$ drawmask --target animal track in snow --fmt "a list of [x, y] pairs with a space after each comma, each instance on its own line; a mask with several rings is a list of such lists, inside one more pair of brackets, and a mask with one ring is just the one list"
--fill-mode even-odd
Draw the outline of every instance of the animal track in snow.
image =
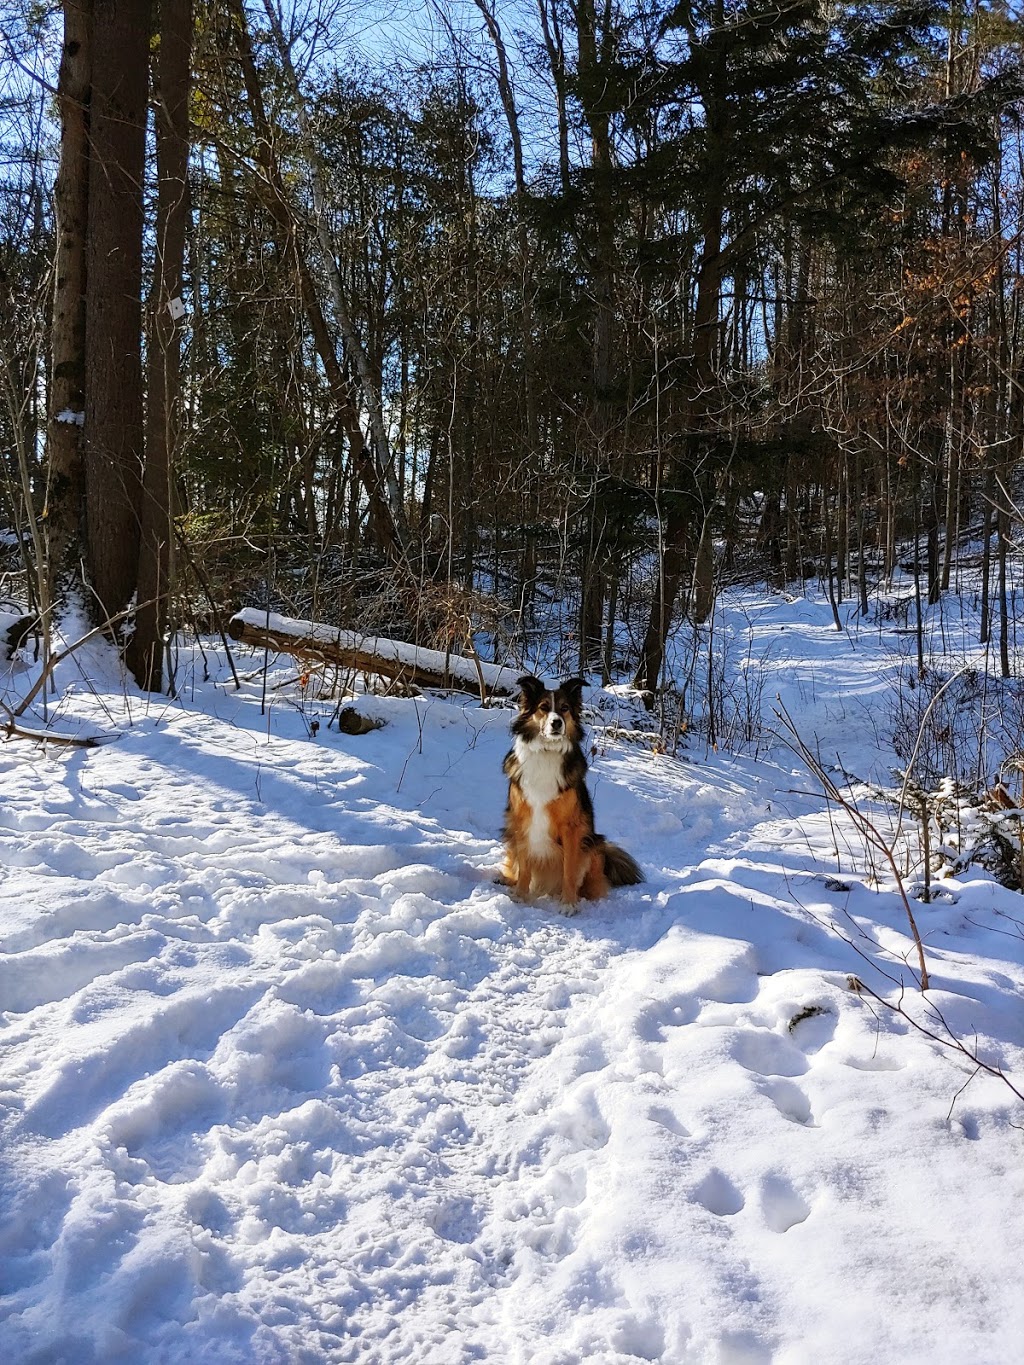
[[428, 1222], [439, 1237], [446, 1241], [459, 1244], [468, 1244], [473, 1242], [480, 1233], [483, 1220], [472, 1199], [468, 1197], [456, 1197], [441, 1204], [435, 1212], [429, 1217]]
[[866, 1071], [893, 1072], [905, 1069], [907, 1063], [893, 1056], [877, 1055], [861, 1057], [849, 1056], [841, 1059], [844, 1065], [856, 1070]]
[[190, 1194], [186, 1207], [186, 1211], [194, 1224], [220, 1237], [224, 1237], [235, 1228], [236, 1219], [222, 1197], [214, 1188], [202, 1187]]
[[731, 1216], [740, 1212], [745, 1206], [744, 1196], [732, 1181], [721, 1171], [716, 1168], [710, 1171], [693, 1191], [693, 1199], [715, 1216]]
[[671, 1134], [683, 1138], [687, 1138], [691, 1136], [690, 1132], [674, 1113], [671, 1109], [665, 1106], [656, 1105], [649, 1110], [647, 1116], [651, 1121]]
[[808, 1069], [808, 1062], [802, 1051], [793, 1044], [767, 1029], [748, 1029], [737, 1034], [733, 1046], [733, 1057], [748, 1070], [768, 1076], [796, 1076], [804, 1074]]
[[766, 1226], [771, 1230], [780, 1234], [805, 1221], [811, 1213], [811, 1208], [788, 1179], [781, 1175], [773, 1174], [764, 1177], [761, 1183], [760, 1194], [761, 1209]]
[[638, 1036], [646, 1043], [664, 1043], [667, 1038], [666, 1029], [676, 1028], [693, 1022], [698, 1012], [696, 999], [691, 995], [682, 995], [670, 999], [653, 1001], [641, 1008], [637, 1015], [635, 1027]]
[[467, 1010], [456, 1016], [443, 1041], [441, 1049], [446, 1056], [454, 1060], [466, 1061], [478, 1055], [484, 1048], [487, 1038], [487, 1022], [483, 1016], [473, 1011]]
[[977, 1141], [981, 1135], [978, 1117], [976, 1114], [965, 1113], [952, 1121], [950, 1129], [954, 1132], [958, 1132], [966, 1139], [970, 1141]]
[[632, 1315], [625, 1315], [608, 1333], [609, 1346], [629, 1360], [635, 1359], [652, 1362], [661, 1362], [666, 1348], [665, 1333], [659, 1323], [652, 1319], [639, 1319]]
[[788, 1035], [805, 1054], [817, 1053], [834, 1037], [838, 1024], [838, 1018], [832, 1009], [812, 1004], [801, 1009], [791, 1018], [787, 1027]]
[[788, 1079], [771, 1077], [764, 1080], [758, 1089], [772, 1101], [781, 1115], [793, 1122], [810, 1127], [815, 1126], [810, 1101], [803, 1089]]
[[154, 1175], [167, 1183], [178, 1183], [196, 1177], [204, 1164], [204, 1158], [194, 1136], [223, 1118], [228, 1106], [225, 1091], [206, 1065], [191, 1060], [173, 1063], [136, 1085], [130, 1098], [113, 1107], [106, 1124], [111, 1144], [125, 1148], [128, 1156], [143, 1163], [147, 1176]]
[[717, 1365], [771, 1365], [773, 1355], [771, 1350], [751, 1332], [725, 1332], [718, 1341], [716, 1352], [713, 1358]]
[[706, 1000], [726, 1005], [749, 1003], [757, 997], [759, 987], [757, 958], [752, 945], [734, 959], [720, 966], [701, 983], [700, 994]]
[[604, 1147], [608, 1142], [611, 1131], [608, 1121], [602, 1112], [597, 1093], [597, 1087], [588, 1082], [577, 1085], [572, 1109], [564, 1109], [555, 1116], [549, 1130], [564, 1136], [570, 1151], [595, 1150]]

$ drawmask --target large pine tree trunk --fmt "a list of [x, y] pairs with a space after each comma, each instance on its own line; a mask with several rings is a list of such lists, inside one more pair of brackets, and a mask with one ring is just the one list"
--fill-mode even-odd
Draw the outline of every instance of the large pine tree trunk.
[[58, 105], [61, 121], [60, 163], [54, 190], [56, 250], [50, 343], [51, 357], [48, 422], [46, 438], [48, 565], [51, 581], [79, 557], [82, 527], [84, 482], [81, 439], [85, 408], [85, 312], [89, 155], [88, 143], [91, 64], [92, 0], [65, 0], [63, 45], [59, 78]]
[[179, 428], [180, 364], [180, 312], [186, 238], [190, 212], [187, 175], [189, 139], [188, 107], [191, 71], [192, 0], [160, 0], [160, 35], [156, 95], [156, 148], [158, 183], [155, 253], [146, 418], [146, 447], [135, 629], [128, 651], [128, 664], [141, 687], [156, 692], [162, 688], [162, 663], [173, 571], [173, 475]]
[[149, 0], [95, 0], [93, 22], [93, 65], [88, 216], [86, 318], [87, 361], [85, 427], [86, 564], [93, 597], [89, 607], [99, 622], [124, 609], [136, 589], [143, 448], [143, 391], [141, 362], [143, 191], [148, 84]]

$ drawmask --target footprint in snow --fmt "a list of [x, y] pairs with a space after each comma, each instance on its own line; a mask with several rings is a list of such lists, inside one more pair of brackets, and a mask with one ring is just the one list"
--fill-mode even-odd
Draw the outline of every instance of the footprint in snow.
[[804, 1074], [809, 1068], [807, 1058], [797, 1046], [767, 1029], [749, 1029], [737, 1034], [733, 1046], [733, 1058], [748, 1070], [767, 1076], [796, 1076]]
[[654, 1044], [667, 1042], [668, 1029], [677, 1028], [692, 1022], [698, 1015], [697, 1003], [693, 995], [682, 995], [670, 999], [653, 1001], [641, 1008], [636, 1017], [635, 1029], [638, 1037], [645, 1042]]
[[814, 1124], [810, 1100], [801, 1087], [786, 1078], [766, 1078], [758, 1087], [761, 1093], [769, 1098], [783, 1117], [802, 1126], [813, 1127], [818, 1125]]
[[685, 1126], [667, 1106], [654, 1106], [648, 1111], [647, 1118], [671, 1134], [683, 1138], [688, 1138], [692, 1135]]
[[740, 1212], [745, 1204], [744, 1196], [732, 1181], [720, 1170], [713, 1168], [693, 1191], [693, 1199], [715, 1216], [731, 1216]]
[[714, 1358], [718, 1365], [771, 1365], [773, 1354], [770, 1348], [752, 1332], [725, 1332], [718, 1342]]
[[466, 1245], [473, 1242], [480, 1233], [482, 1225], [482, 1217], [471, 1199], [466, 1196], [446, 1201], [439, 1206], [428, 1219], [428, 1223], [436, 1234], [444, 1240], [455, 1244]]
[[789, 1180], [780, 1175], [769, 1175], [762, 1179], [760, 1193], [761, 1210], [766, 1226], [772, 1231], [782, 1234], [806, 1220], [811, 1212], [811, 1208]]
[[787, 1027], [788, 1035], [805, 1054], [817, 1053], [834, 1037], [838, 1024], [838, 1018], [832, 1009], [818, 1005], [812, 1004], [803, 1007], [792, 1016]]
[[841, 1059], [845, 1065], [853, 1069], [867, 1072], [874, 1071], [899, 1071], [905, 1069], [907, 1063], [890, 1055], [876, 1055], [857, 1057], [849, 1056]]
[[958, 1133], [964, 1138], [970, 1141], [977, 1141], [981, 1135], [978, 1116], [974, 1114], [965, 1113], [951, 1122], [950, 1126], [952, 1133]]

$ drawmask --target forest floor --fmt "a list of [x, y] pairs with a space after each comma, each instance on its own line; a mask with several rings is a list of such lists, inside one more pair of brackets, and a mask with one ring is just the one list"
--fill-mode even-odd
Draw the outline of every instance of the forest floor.
[[[806, 771], [784, 744], [759, 731], [744, 756], [712, 751], [695, 736], [674, 756], [611, 735], [621, 698], [594, 690], [592, 784], [600, 829], [635, 854], [648, 879], [566, 919], [553, 904], [520, 905], [496, 884], [510, 711], [461, 698], [357, 698], [384, 727], [353, 737], [327, 726], [334, 706], [301, 687], [287, 658], [235, 689], [225, 660], [211, 645], [182, 655], [180, 700], [146, 699], [127, 690], [103, 647], [89, 645], [60, 667], [56, 727], [120, 735], [95, 751], [13, 740], [0, 748], [0, 1356], [7, 1362], [410, 1365], [871, 1364], [998, 1365], [1019, 1359], [1024, 1330], [1024, 1104], [1007, 1082], [1024, 1092], [1024, 900], [975, 865], [943, 879], [932, 903], [914, 903], [933, 983], [922, 997], [904, 908], [891, 877], [871, 866], [849, 821], [824, 805]], [[736, 642], [729, 676], [769, 721], [777, 693], [808, 740], [858, 778], [890, 781], [895, 639], [874, 625], [837, 634], [823, 599], [749, 591], [726, 597], [720, 625]], [[36, 667], [22, 659], [3, 678], [7, 699], [26, 692]], [[1006, 1081], [947, 1046], [954, 1037]]]

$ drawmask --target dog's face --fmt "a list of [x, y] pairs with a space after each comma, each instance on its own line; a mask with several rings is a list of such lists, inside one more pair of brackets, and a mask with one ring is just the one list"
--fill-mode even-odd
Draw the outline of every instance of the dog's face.
[[512, 732], [528, 744], [547, 749], [566, 750], [581, 740], [583, 733], [581, 716], [583, 679], [575, 678], [564, 681], [555, 690], [549, 690], [541, 680], [531, 674], [518, 680], [521, 690], [518, 715], [512, 726]]

